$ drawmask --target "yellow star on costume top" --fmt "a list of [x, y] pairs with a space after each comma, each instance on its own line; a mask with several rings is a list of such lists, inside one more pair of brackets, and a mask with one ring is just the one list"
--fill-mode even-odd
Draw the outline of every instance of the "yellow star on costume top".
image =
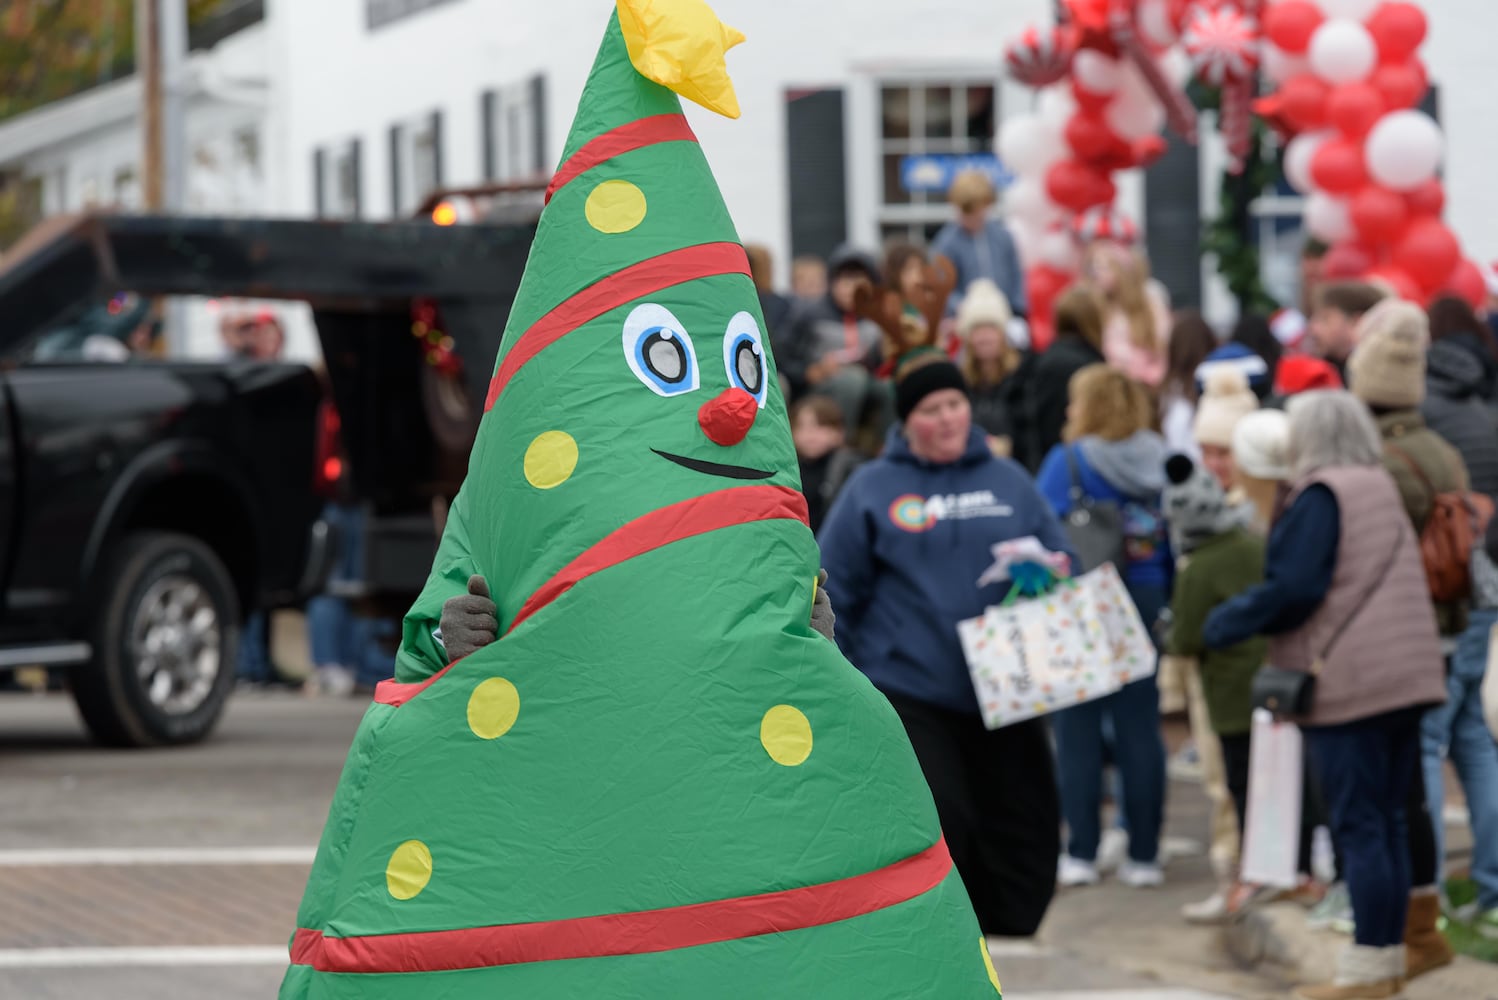
[[641, 75], [708, 109], [730, 118], [739, 118], [740, 109], [726, 65], [726, 50], [746, 40], [741, 32], [722, 23], [704, 0], [616, 0], [621, 25], [631, 62]]

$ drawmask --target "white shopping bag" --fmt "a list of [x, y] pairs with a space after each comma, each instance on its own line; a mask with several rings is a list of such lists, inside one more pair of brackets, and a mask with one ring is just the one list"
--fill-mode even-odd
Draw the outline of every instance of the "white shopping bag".
[[1243, 882], [1281, 888], [1293, 888], [1297, 885], [1301, 818], [1303, 767], [1303, 739], [1299, 728], [1293, 723], [1277, 722], [1268, 710], [1256, 709], [1252, 720], [1248, 804], [1242, 853], [1241, 876]]
[[1106, 630], [1087, 589], [1067, 582], [1048, 595], [988, 609], [985, 615], [959, 623], [958, 630], [985, 725], [991, 730], [1115, 693], [1124, 684], [1115, 669]]

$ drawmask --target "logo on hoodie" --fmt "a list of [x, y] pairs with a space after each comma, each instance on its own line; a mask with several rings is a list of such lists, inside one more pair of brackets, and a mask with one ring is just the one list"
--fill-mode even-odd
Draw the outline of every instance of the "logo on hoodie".
[[897, 497], [889, 508], [890, 521], [899, 529], [913, 533], [920, 533], [931, 530], [938, 522], [945, 520], [965, 520], [989, 517], [1011, 517], [1015, 512], [1010, 505], [1000, 502], [992, 491], [980, 490], [959, 494], [935, 495], [929, 498], [913, 494], [907, 494]]

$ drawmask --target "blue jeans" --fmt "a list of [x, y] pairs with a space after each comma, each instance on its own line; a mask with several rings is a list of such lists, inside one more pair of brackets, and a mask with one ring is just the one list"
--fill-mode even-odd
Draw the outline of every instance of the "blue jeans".
[[1350, 894], [1355, 923], [1355, 943], [1369, 947], [1391, 947], [1403, 943], [1412, 877], [1406, 799], [1419, 766], [1421, 710], [1413, 707], [1337, 726], [1305, 727], [1304, 731], [1330, 816], [1331, 831], [1342, 857], [1343, 875]]
[[245, 681], [259, 683], [273, 681], [275, 672], [271, 664], [267, 640], [268, 624], [266, 612], [256, 610], [248, 616], [241, 633], [238, 657], [237, 677]]
[[1469, 628], [1458, 641], [1447, 680], [1448, 702], [1427, 712], [1422, 723], [1422, 755], [1426, 790], [1432, 815], [1438, 859], [1444, 859], [1444, 830], [1441, 818], [1444, 801], [1443, 762], [1448, 756], [1454, 765], [1467, 799], [1473, 838], [1472, 876], [1478, 888], [1479, 903], [1483, 910], [1498, 908], [1498, 747], [1487, 728], [1481, 708], [1481, 689], [1486, 671], [1490, 631], [1498, 618], [1498, 610], [1473, 611]]
[[[346, 598], [325, 594], [312, 598], [307, 605], [308, 628], [312, 659], [315, 667], [341, 666], [353, 671], [358, 682], [371, 685], [394, 675], [394, 655], [384, 651], [377, 639], [392, 634], [396, 629], [395, 623], [385, 620], [368, 620], [355, 615]], [[338, 530], [340, 549], [330, 580], [356, 582], [363, 577], [363, 510], [357, 506], [328, 503], [323, 516]]]
[[[1143, 863], [1157, 862], [1164, 816], [1166, 780], [1157, 683], [1154, 675], [1130, 684], [1113, 695], [1059, 712], [1053, 718], [1062, 812], [1068, 831], [1067, 853], [1075, 859], [1095, 861], [1099, 845], [1105, 727], [1112, 725], [1112, 752], [1122, 787], [1122, 817], [1129, 834], [1129, 859]], [[1136, 587], [1129, 590], [1147, 626], [1151, 626], [1168, 599], [1164, 588]]]

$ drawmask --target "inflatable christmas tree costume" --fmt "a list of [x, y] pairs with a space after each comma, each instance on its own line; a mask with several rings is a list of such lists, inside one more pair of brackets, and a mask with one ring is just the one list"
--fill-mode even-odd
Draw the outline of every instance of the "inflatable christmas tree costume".
[[[427, 591], [412, 614], [396, 680], [382, 685], [354, 740], [299, 913], [282, 1000], [488, 998], [764, 998], [995, 998], [1000, 987], [970, 905], [942, 840], [932, 800], [896, 713], [808, 620], [819, 557], [797, 486], [797, 465], [745, 254], [676, 94], [736, 116], [722, 53], [741, 39], [698, 0], [618, 0], [551, 191], [506, 335], [471, 463]], [[461, 593], [470, 570], [486, 576], [500, 612], [499, 640], [448, 666], [425, 634], [444, 598]]]

